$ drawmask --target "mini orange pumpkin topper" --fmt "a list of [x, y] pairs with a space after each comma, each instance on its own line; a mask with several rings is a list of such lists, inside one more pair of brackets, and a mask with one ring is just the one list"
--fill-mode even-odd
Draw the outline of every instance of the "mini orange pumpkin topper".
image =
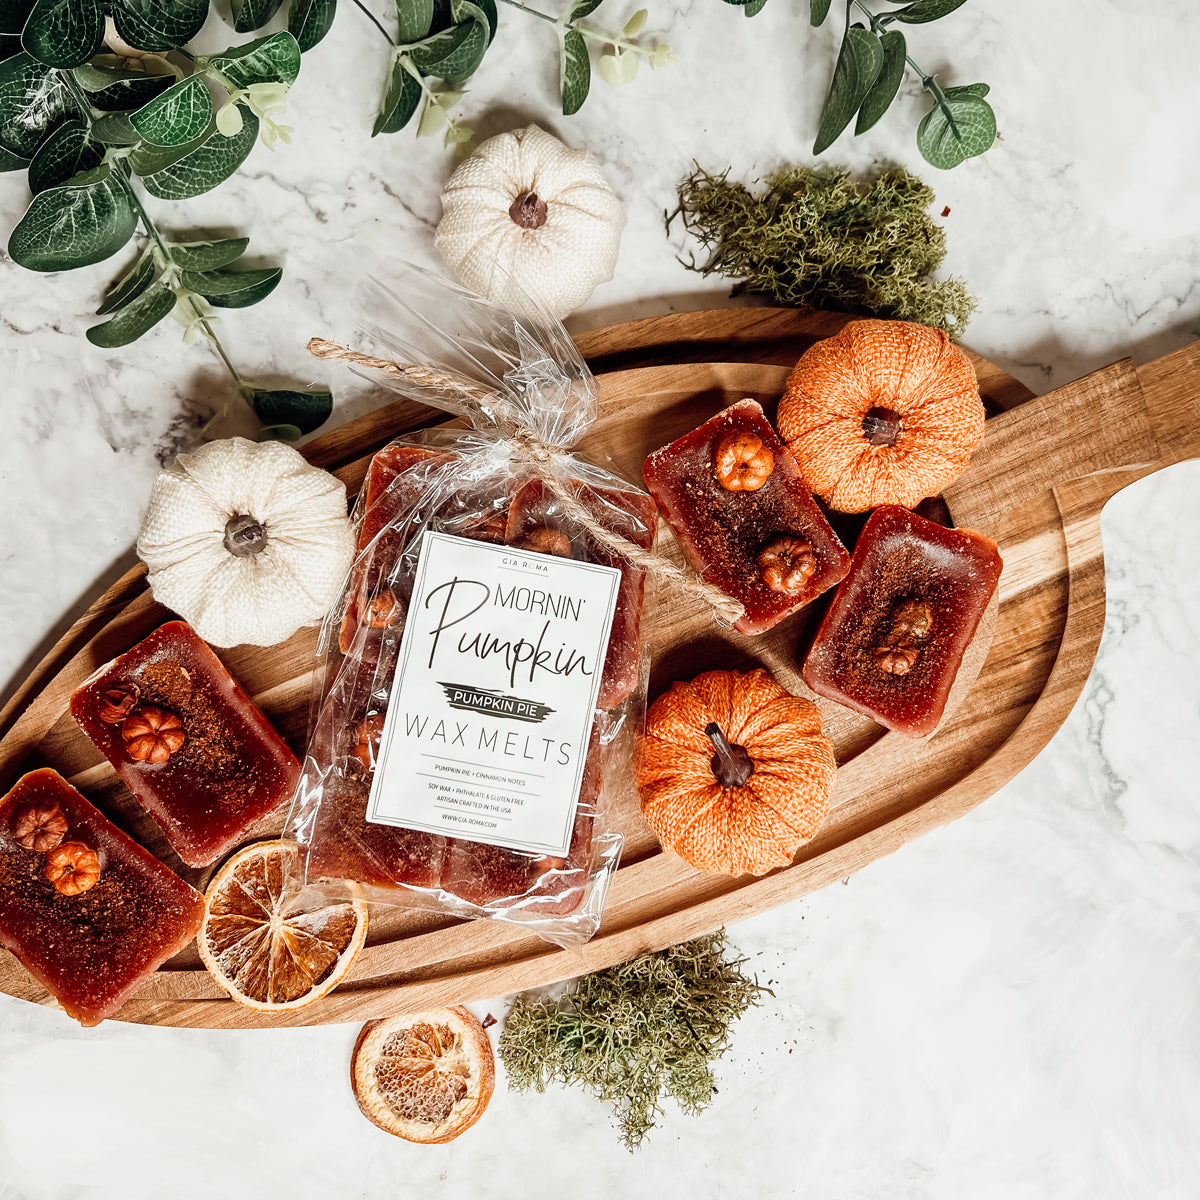
[[942, 331], [903, 321], [865, 320], [848, 323], [837, 335], [817, 342], [804, 354], [791, 374], [778, 407], [778, 430], [798, 462], [806, 485], [840, 512], [861, 512], [886, 503], [912, 507], [927, 497], [937, 495], [966, 469], [971, 454], [983, 440], [985, 414], [971, 361]]
[[664, 847], [702, 871], [758, 874], [789, 864], [797, 849], [816, 834], [827, 814], [836, 765], [832, 745], [822, 734], [820, 712], [810, 700], [789, 694], [767, 671], [759, 669], [744, 674], [734, 671], [709, 671], [688, 682], [677, 682], [652, 705], [646, 717], [646, 734], [638, 777], [643, 816]]

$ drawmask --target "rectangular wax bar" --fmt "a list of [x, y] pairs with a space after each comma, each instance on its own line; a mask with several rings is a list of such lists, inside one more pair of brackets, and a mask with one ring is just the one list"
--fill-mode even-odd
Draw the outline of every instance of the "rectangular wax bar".
[[[560, 502], [541, 478], [526, 482], [513, 498], [504, 539], [505, 543], [541, 552], [570, 554], [622, 571], [597, 704], [602, 709], [611, 709], [627, 698], [637, 686], [641, 657], [640, 629], [646, 571], [603, 546], [566, 517]], [[646, 550], [653, 549], [659, 517], [653, 499], [639, 491], [620, 491], [609, 488], [595, 488], [572, 481], [578, 488], [578, 498], [599, 524]], [[574, 533], [577, 551], [569, 544]]]
[[0, 802], [0, 945], [13, 953], [29, 973], [54, 995], [67, 1013], [88, 1027], [112, 1015], [162, 963], [184, 948], [199, 931], [205, 904], [201, 895], [110, 822], [55, 771], [42, 768], [24, 775]]
[[849, 573], [839, 586], [803, 665], [802, 678], [814, 692], [851, 708], [906, 736], [924, 737], [937, 727], [964, 653], [997, 586], [1003, 564], [996, 543], [975, 531], [943, 527], [897, 505], [876, 508], [857, 539]]
[[849, 567], [849, 556], [802, 481], [800, 469], [754, 400], [742, 400], [715, 415], [703, 425], [648, 456], [642, 470], [646, 485], [679, 540], [692, 567], [705, 579], [742, 603], [745, 611], [734, 627], [750, 635], [764, 632], [841, 580]]
[[264, 716], [202, 639], [183, 621], [168, 622], [100, 670], [71, 696], [71, 711], [77, 722], [117, 771], [134, 796], [159, 825], [182, 860], [190, 866], [206, 866], [236, 846], [259, 821], [290, 799], [300, 771], [299, 763]]

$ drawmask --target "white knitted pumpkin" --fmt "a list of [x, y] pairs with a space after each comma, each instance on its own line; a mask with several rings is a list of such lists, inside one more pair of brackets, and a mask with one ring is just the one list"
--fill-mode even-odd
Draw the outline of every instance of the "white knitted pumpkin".
[[524, 314], [529, 307], [526, 295], [537, 300], [558, 319], [582, 306], [596, 285], [612, 277], [625, 218], [623, 207], [603, 177], [596, 159], [587, 151], [572, 149], [538, 127], [532, 126], [488, 139], [455, 170], [442, 192], [443, 214], [434, 242], [450, 270], [462, 284], [513, 313]]
[[155, 480], [136, 549], [149, 569], [148, 581], [155, 599], [190, 623], [202, 639], [218, 647], [246, 644], [265, 646], [281, 642], [302, 626], [319, 622], [336, 600], [354, 553], [354, 533], [348, 517], [344, 484], [329, 473], [308, 463], [296, 449], [279, 442], [254, 443], [241, 437], [212, 441], [193, 454], [183, 454]]

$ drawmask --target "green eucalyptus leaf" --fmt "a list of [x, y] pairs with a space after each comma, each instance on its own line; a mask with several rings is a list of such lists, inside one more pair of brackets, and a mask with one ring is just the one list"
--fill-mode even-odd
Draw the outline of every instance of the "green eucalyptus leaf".
[[0, 35], [20, 35], [28, 18], [34, 7], [35, 0], [0, 0]]
[[460, 6], [466, 10], [474, 10], [461, 23], [431, 36], [408, 50], [409, 58], [421, 74], [438, 78], [452, 85], [465, 81], [479, 66], [489, 44], [489, 26], [483, 10], [471, 2]]
[[302, 53], [308, 51], [317, 45], [326, 35], [331, 27], [336, 11], [337, 0], [292, 0], [288, 15], [288, 30], [295, 38]]
[[164, 282], [158, 281], [130, 301], [108, 321], [88, 328], [85, 335], [92, 344], [102, 348], [113, 348], [126, 345], [136, 340], [170, 314], [176, 303], [175, 293]]
[[895, 99], [902, 82], [906, 63], [906, 39], [899, 30], [889, 30], [880, 35], [879, 40], [883, 50], [883, 63], [876, 78], [861, 105], [854, 131], [856, 135], [865, 132], [879, 121]]
[[84, 63], [98, 52], [103, 43], [104, 15], [101, 0], [36, 0], [22, 31], [22, 44], [25, 50], [40, 62], [55, 68], [68, 69]]
[[147, 191], [161, 199], [183, 199], [202, 194], [214, 188], [231, 176], [248, 156], [258, 135], [259, 121], [253, 113], [245, 110], [242, 130], [230, 138], [217, 131], [215, 124], [198, 140], [174, 151], [140, 145], [130, 158], [131, 168], [140, 175]]
[[746, 17], [752, 17], [756, 15], [765, 7], [767, 0], [752, 0], [744, 7], [743, 12]]
[[152, 74], [141, 71], [123, 70], [84, 64], [74, 70], [75, 78], [88, 93], [89, 102], [96, 108], [108, 112], [126, 111], [139, 108], [163, 93], [176, 83], [176, 76], [170, 73]]
[[275, 425], [265, 425], [260, 428], [257, 439], [259, 442], [276, 441], [295, 442], [303, 435], [303, 431], [297, 426], [289, 424], [277, 424]]
[[327, 390], [269, 389], [246, 383], [241, 390], [243, 395], [262, 423], [269, 428], [291, 425], [296, 431], [295, 437], [316, 430], [332, 413], [333, 394]]
[[142, 139], [151, 144], [165, 147], [180, 146], [193, 141], [204, 133], [213, 118], [214, 112], [210, 93], [203, 77], [193, 74], [129, 115], [130, 122]]
[[290, 85], [297, 79], [301, 64], [301, 52], [296, 38], [289, 32], [281, 31], [210, 57], [209, 63], [236, 88], [245, 88], [255, 83], [278, 82]]
[[234, 19], [234, 27], [237, 32], [242, 33], [252, 32], [261, 28], [266, 24], [281, 6], [282, 0], [232, 0], [231, 6]]
[[15, 154], [0, 145], [0, 172], [6, 172], [25, 169], [29, 167], [31, 159]]
[[155, 279], [157, 271], [148, 245], [129, 271], [117, 281], [107, 292], [101, 305], [97, 310], [97, 315], [106, 315], [123, 307], [143, 293]]
[[275, 267], [240, 271], [182, 271], [181, 282], [184, 287], [203, 296], [216, 307], [235, 308], [248, 307], [266, 297], [275, 289], [282, 275], [282, 268]]
[[161, 51], [182, 47], [198, 34], [209, 16], [209, 0], [111, 0], [111, 9], [118, 34], [129, 45], [145, 51]]
[[37, 194], [9, 238], [8, 253], [13, 260], [31, 270], [46, 272], [72, 269], [97, 263], [116, 253], [130, 240], [137, 226], [137, 218], [124, 183], [111, 175], [87, 186], [62, 185]]
[[603, 0], [575, 0], [565, 16], [565, 24], [570, 25], [585, 18], [598, 8]]
[[986, 97], [990, 91], [990, 86], [985, 83], [977, 83], [979, 84], [963, 85], [944, 89], [944, 94], [946, 97], [971, 95], [981, 97]]
[[372, 130], [372, 135], [396, 132], [407, 124], [419, 107], [423, 93], [420, 83], [405, 66], [407, 56], [394, 51], [392, 64], [378, 114]]
[[913, 24], [926, 23], [940, 18], [959, 8], [967, 0], [918, 0], [890, 15], [899, 21]]
[[29, 159], [47, 135], [76, 112], [74, 102], [56, 72], [39, 62], [26, 52], [22, 52], [0, 63], [0, 146], [11, 153]]
[[94, 122], [91, 129], [93, 139], [107, 146], [126, 146], [139, 144], [141, 138], [130, 122], [127, 114], [123, 112], [113, 112], [105, 115]]
[[832, 0], [810, 0], [810, 25], [813, 27], [818, 27], [822, 25], [828, 15], [831, 5]]
[[560, 54], [560, 81], [563, 115], [571, 115], [578, 111], [586, 99], [590, 86], [591, 67], [585, 40], [578, 30], [569, 30], [562, 36]]
[[87, 123], [74, 120], [61, 125], [42, 143], [29, 165], [29, 189], [35, 195], [101, 165], [104, 158], [104, 147], [91, 137]]
[[488, 39], [490, 43], [494, 39], [498, 24], [498, 14], [496, 0], [476, 0], [477, 5], [483, 12], [487, 21], [489, 29]]
[[920, 122], [917, 133], [917, 144], [922, 155], [930, 164], [941, 169], [951, 169], [971, 157], [985, 153], [994, 143], [997, 131], [995, 115], [991, 107], [983, 97], [971, 89], [971, 87], [951, 89]]
[[396, 10], [399, 32], [398, 42], [403, 45], [417, 42], [427, 37], [432, 32], [435, 9], [434, 0], [396, 0]]
[[839, 54], [830, 88], [825, 100], [813, 149], [813, 154], [819, 154], [833, 143], [850, 122], [868, 94], [883, 64], [884, 52], [878, 36], [859, 26], [852, 26], [847, 29]]
[[189, 243], [174, 243], [169, 246], [170, 258], [182, 269], [192, 271], [212, 271], [228, 265], [233, 262], [243, 254], [248, 245], [249, 239], [243, 237], [209, 241], [201, 241]]

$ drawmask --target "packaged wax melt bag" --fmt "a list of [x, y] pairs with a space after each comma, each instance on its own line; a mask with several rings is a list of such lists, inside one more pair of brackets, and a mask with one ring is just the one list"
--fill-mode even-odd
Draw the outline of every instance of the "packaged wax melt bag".
[[653, 500], [639, 488], [568, 451], [595, 418], [596, 396], [591, 374], [559, 322], [514, 317], [451, 285], [411, 268], [393, 285], [369, 279], [359, 294], [366, 320], [351, 352], [321, 342], [313, 352], [350, 358], [351, 366], [409, 397], [466, 418], [466, 428], [437, 428], [399, 437], [374, 455], [355, 506], [358, 555], [320, 640], [322, 685], [289, 827], [304, 850], [306, 884], [336, 888], [351, 880], [371, 901], [520, 923], [562, 946], [580, 945], [595, 933], [622, 842], [609, 817], [616, 803], [633, 796], [647, 673], [642, 624], [657, 518]]

